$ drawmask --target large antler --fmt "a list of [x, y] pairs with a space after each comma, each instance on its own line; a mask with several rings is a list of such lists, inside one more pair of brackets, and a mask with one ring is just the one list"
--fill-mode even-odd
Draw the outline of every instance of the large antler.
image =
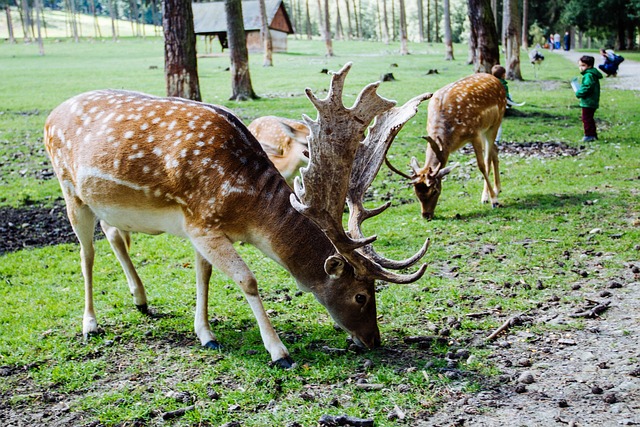
[[[403, 261], [392, 261], [377, 254], [371, 245], [377, 236], [365, 237], [361, 231], [361, 225], [363, 221], [384, 211], [390, 203], [371, 210], [364, 209], [362, 202], [364, 194], [378, 172], [391, 143], [404, 124], [416, 114], [418, 105], [432, 94], [424, 94], [414, 98], [401, 107], [395, 107], [395, 102], [380, 97], [376, 92], [379, 82], [367, 85], [359, 95], [353, 107], [347, 108], [343, 105], [342, 95], [345, 78], [351, 67], [349, 62], [338, 73], [333, 73], [328, 97], [320, 101], [308, 88], [305, 92], [319, 114], [315, 121], [304, 115], [305, 121], [310, 130], [309, 143], [309, 165], [301, 170], [302, 181], [297, 178], [294, 182], [295, 195], [291, 195], [291, 202], [295, 209], [312, 219], [330, 239], [337, 250], [354, 268], [359, 275], [376, 279], [381, 279], [396, 283], [410, 283], [419, 279], [425, 272], [426, 264], [413, 274], [404, 275], [390, 272], [384, 268], [401, 269], [414, 264], [427, 252], [428, 240], [417, 254]], [[345, 200], [348, 204], [350, 212], [349, 233], [345, 232], [342, 223]], [[365, 139], [365, 130], [375, 118], [375, 122]]]

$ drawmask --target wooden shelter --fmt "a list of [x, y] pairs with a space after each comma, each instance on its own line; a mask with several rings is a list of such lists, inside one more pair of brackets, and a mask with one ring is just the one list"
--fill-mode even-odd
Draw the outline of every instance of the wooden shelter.
[[[192, 3], [194, 22], [194, 30], [196, 35], [217, 36], [223, 48], [227, 48], [227, 28], [225, 8], [225, 2]], [[287, 52], [287, 35], [295, 33], [284, 4], [282, 0], [265, 0], [267, 17], [271, 34], [274, 52]], [[262, 52], [264, 49], [260, 39], [260, 29], [261, 25], [259, 1], [253, 0], [242, 0], [243, 18], [249, 52]]]

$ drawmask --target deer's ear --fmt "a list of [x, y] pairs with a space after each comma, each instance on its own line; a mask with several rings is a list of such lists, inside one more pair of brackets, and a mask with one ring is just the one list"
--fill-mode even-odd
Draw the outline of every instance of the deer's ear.
[[332, 278], [336, 279], [340, 277], [344, 274], [345, 266], [345, 260], [342, 256], [338, 255], [333, 255], [325, 260], [324, 268], [326, 273]]

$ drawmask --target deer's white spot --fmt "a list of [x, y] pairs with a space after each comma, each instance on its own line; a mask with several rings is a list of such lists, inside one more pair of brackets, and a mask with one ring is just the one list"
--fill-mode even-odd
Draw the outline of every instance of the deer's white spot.
[[174, 121], [171, 122], [168, 127], [168, 130], [173, 130], [177, 123], [178, 122], [174, 120]]
[[152, 121], [152, 124], [156, 124], [160, 122], [161, 119], [159, 117], [155, 117]]
[[155, 139], [153, 135], [149, 135], [147, 139], [147, 142], [151, 143], [154, 142]]
[[120, 160], [116, 159], [115, 159], [113, 163], [113, 165], [114, 169], [118, 169], [120, 165]]
[[143, 123], [140, 127], [141, 130], [144, 131], [148, 129], [149, 128], [149, 124], [145, 122], [146, 123]]
[[144, 165], [143, 167], [143, 171], [145, 174], [150, 172], [150, 167], [148, 165]]
[[110, 112], [103, 120], [102, 123], [106, 123], [105, 124], [111, 120], [115, 115], [115, 113], [114, 112]]
[[121, 114], [117, 116], [115, 120], [116, 122], [120, 122], [125, 118], [124, 114]]
[[194, 151], [193, 149], [193, 153], [194, 155], [198, 155], [200, 154], [200, 150], [196, 149]]
[[153, 153], [154, 154], [159, 157], [163, 155], [162, 150], [158, 147], [154, 147], [152, 151]]
[[123, 136], [127, 139], [132, 139], [134, 135], [134, 132], [130, 130], [128, 131], [126, 131]]

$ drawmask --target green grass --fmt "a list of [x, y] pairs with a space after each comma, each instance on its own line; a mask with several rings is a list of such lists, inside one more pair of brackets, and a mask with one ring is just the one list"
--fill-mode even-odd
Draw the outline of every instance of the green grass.
[[[448, 177], [433, 222], [423, 221], [409, 185], [383, 167], [371, 191], [372, 204], [392, 195], [394, 207], [365, 224], [365, 233], [380, 236], [375, 245], [383, 254], [399, 258], [414, 252], [427, 235], [433, 241], [426, 257], [429, 267], [425, 277], [413, 285], [379, 285], [378, 304], [384, 347], [376, 352], [329, 354], [322, 347], [346, 348], [345, 334], [334, 330], [329, 314], [308, 294], [298, 294], [293, 278], [250, 246], [240, 244], [237, 248], [255, 273], [272, 322], [300, 367], [289, 372], [270, 367], [253, 317], [237, 286], [214, 271], [209, 305], [214, 330], [226, 348], [219, 353], [200, 349], [192, 329], [195, 300], [193, 254], [187, 243], [171, 236], [135, 235], [132, 254], [157, 316], [149, 318], [134, 309], [123, 274], [105, 240], [98, 241], [95, 271], [96, 311], [104, 334], [83, 343], [81, 333], [83, 291], [77, 244], [67, 244], [6, 254], [0, 257], [0, 365], [22, 370], [0, 382], [0, 392], [17, 408], [42, 405], [36, 394], [14, 390], [18, 381], [26, 381], [30, 391], [47, 391], [63, 397], [73, 411], [106, 425], [130, 425], [136, 420], [156, 424], [159, 413], [187, 406], [167, 393], [186, 391], [198, 401], [196, 409], [168, 425], [217, 425], [236, 420], [247, 426], [314, 424], [324, 412], [374, 418], [378, 427], [400, 424], [386, 417], [397, 404], [412, 420], [432, 411], [449, 393], [478, 391], [499, 372], [490, 359], [491, 348], [469, 343], [472, 337], [487, 335], [509, 315], [534, 309], [556, 294], [565, 310], [582, 295], [571, 290], [579, 282], [585, 294], [600, 289], [638, 256], [640, 214], [638, 203], [640, 172], [640, 107], [638, 92], [603, 89], [601, 107], [596, 114], [601, 138], [595, 143], [581, 144], [580, 110], [567, 82], [578, 73], [575, 65], [550, 53], [537, 76], [523, 63], [524, 82], [509, 82], [512, 97], [527, 104], [504, 121], [504, 145], [541, 141], [561, 142], [581, 151], [577, 156], [551, 157], [501, 155], [502, 208], [492, 209], [479, 203], [483, 185], [472, 155], [459, 152], [451, 157], [462, 164]], [[45, 57], [39, 57], [36, 46], [0, 44], [0, 68], [4, 77], [0, 113], [0, 206], [49, 205], [61, 196], [56, 179], [38, 180], [38, 171], [50, 169], [42, 145], [42, 128], [49, 110], [72, 95], [95, 88], [121, 88], [163, 95], [163, 41], [149, 38], [85, 42], [47, 42]], [[346, 81], [345, 104], [352, 103], [361, 88], [390, 71], [398, 81], [380, 85], [381, 95], [402, 102], [471, 73], [464, 46], [456, 46], [457, 61], [444, 62], [442, 45], [410, 44], [411, 56], [398, 56], [398, 46], [366, 42], [335, 42], [336, 58], [325, 58], [322, 41], [289, 40], [289, 53], [274, 55], [274, 68], [263, 68], [261, 55], [251, 56], [252, 81], [260, 100], [243, 103], [226, 101], [231, 92], [227, 56], [199, 58], [200, 83], [204, 101], [231, 107], [246, 123], [259, 115], [274, 114], [295, 118], [315, 114], [304, 94], [305, 86], [322, 95], [329, 81], [322, 69], [336, 70], [350, 60], [354, 65]], [[423, 159], [426, 110], [424, 105], [397, 138], [390, 152], [396, 166], [405, 168], [412, 156]], [[426, 350], [403, 342], [406, 336], [423, 336], [450, 327], [452, 347], [438, 344]], [[455, 365], [464, 375], [454, 380], [444, 374], [446, 352], [466, 347], [475, 358]], [[362, 379], [384, 386], [380, 391], [364, 391], [356, 385]], [[465, 314], [492, 309], [503, 315], [472, 319]], [[538, 323], [533, 329], [541, 334], [555, 327]], [[460, 321], [460, 328], [447, 326], [452, 317]], [[425, 75], [428, 69], [438, 69], [439, 74]], [[219, 394], [218, 400], [209, 398], [211, 390]], [[580, 321], [563, 327], [581, 327]]]

